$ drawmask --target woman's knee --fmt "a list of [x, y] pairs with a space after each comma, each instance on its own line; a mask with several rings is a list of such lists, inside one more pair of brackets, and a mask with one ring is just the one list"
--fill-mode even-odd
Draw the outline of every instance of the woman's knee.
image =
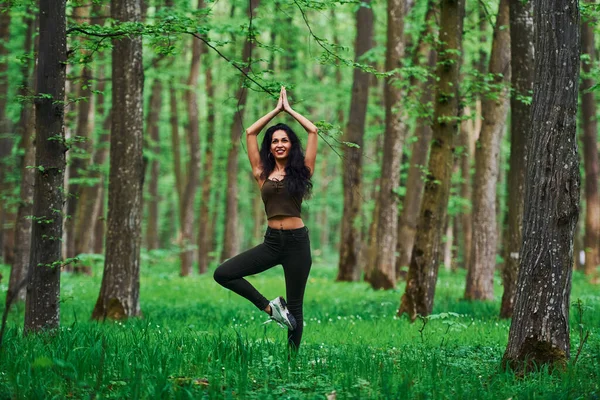
[[229, 278], [222, 267], [223, 266], [219, 266], [214, 272], [213, 277], [216, 282], [223, 286], [225, 286], [230, 279]]

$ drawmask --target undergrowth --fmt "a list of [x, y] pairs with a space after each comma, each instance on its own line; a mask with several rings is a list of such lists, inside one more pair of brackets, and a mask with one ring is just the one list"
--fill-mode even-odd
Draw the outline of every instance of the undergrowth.
[[[305, 298], [305, 326], [302, 346], [298, 355], [289, 357], [286, 348], [286, 332], [274, 324], [262, 325], [267, 317], [245, 300], [217, 285], [210, 275], [179, 278], [175, 259], [164, 257], [148, 257], [142, 268], [141, 289], [142, 318], [121, 322], [97, 323], [89, 319], [100, 287], [102, 264], [97, 260], [92, 277], [63, 274], [61, 289], [61, 329], [54, 335], [22, 336], [24, 306], [19, 304], [11, 311], [0, 360], [0, 398], [42, 398], [46, 399], [83, 398], [218, 398], [269, 399], [273, 398], [346, 399], [509, 399], [596, 399], [600, 397], [600, 294], [577, 272], [574, 276], [572, 299], [580, 299], [586, 310], [582, 318], [572, 309], [571, 316], [573, 352], [579, 347], [581, 332], [590, 332], [576, 364], [572, 362], [565, 371], [548, 372], [544, 369], [521, 378], [499, 368], [508, 337], [509, 321], [497, 319], [502, 289], [497, 285], [495, 301], [481, 303], [461, 301], [466, 273], [440, 271], [433, 317], [412, 323], [395, 315], [404, 286], [400, 284], [397, 290], [374, 291], [365, 283], [335, 283], [335, 264], [319, 263], [313, 266]], [[249, 280], [269, 299], [284, 293], [283, 273], [280, 266]], [[4, 265], [0, 271], [6, 277], [10, 273]], [[0, 288], [6, 293], [5, 279]]]

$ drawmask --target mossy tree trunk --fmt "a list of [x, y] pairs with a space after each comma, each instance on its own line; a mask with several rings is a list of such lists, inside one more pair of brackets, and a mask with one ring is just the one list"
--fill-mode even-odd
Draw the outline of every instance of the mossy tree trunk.
[[460, 54], [462, 35], [462, 20], [464, 16], [464, 1], [442, 0], [440, 4], [440, 25], [437, 74], [438, 84], [435, 92], [434, 107], [433, 134], [423, 199], [420, 212], [417, 233], [409, 267], [405, 292], [402, 297], [398, 313], [400, 315], [407, 313], [413, 322], [419, 315], [431, 315], [440, 260], [443, 255], [443, 240], [451, 182], [451, 175], [453, 164], [453, 141], [458, 131], [459, 123], [459, 101], [458, 97]]
[[[92, 314], [93, 319], [121, 319], [140, 315], [139, 292], [142, 199], [142, 190], [144, 174], [142, 154], [143, 109], [142, 95], [143, 91], [142, 38], [134, 36], [114, 39], [112, 54], [112, 103], [113, 107], [111, 133], [109, 186], [108, 201], [108, 215], [104, 272], [99, 296]], [[141, 18], [140, 0], [111, 0], [111, 14], [115, 21], [124, 22], [139, 22]]]
[[27, 289], [24, 332], [27, 333], [59, 328], [60, 314], [60, 301], [61, 244], [63, 217], [62, 213], [64, 197], [63, 190], [66, 161], [65, 156], [64, 125], [65, 109], [64, 102], [66, 75], [67, 50], [66, 41], [66, 0], [40, 0], [39, 7], [40, 20], [38, 62], [37, 71], [35, 109], [37, 133], [36, 137], [35, 180], [30, 260], [30, 269]]
[[530, 120], [531, 104], [523, 99], [529, 97], [533, 89], [533, 66], [532, 61], [534, 56], [532, 2], [513, 2], [510, 6], [511, 56], [512, 83], [510, 141], [511, 145], [507, 183], [507, 224], [504, 241], [503, 252], [504, 264], [502, 270], [503, 293], [500, 312], [500, 318], [511, 318], [513, 313], [519, 263], [520, 258], [522, 239], [522, 225], [524, 201], [526, 166], [526, 151], [527, 137], [530, 127]]
[[[359, 279], [360, 273], [359, 256], [362, 238], [357, 222], [360, 218], [360, 207], [362, 203], [362, 165], [363, 139], [365, 127], [366, 111], [368, 101], [370, 74], [354, 68], [351, 104], [344, 140], [353, 143], [359, 147], [345, 147], [343, 153], [343, 180], [344, 202], [341, 230], [340, 259], [339, 258], [337, 281], [355, 281]], [[373, 28], [374, 20], [373, 11], [370, 5], [370, 0], [365, 0], [358, 9], [356, 16], [356, 22], [357, 30], [355, 44], [355, 59], [360, 62], [362, 55], [373, 47]]]
[[482, 113], [483, 121], [482, 130], [476, 147], [475, 162], [475, 171], [473, 197], [473, 245], [471, 251], [471, 258], [466, 281], [465, 298], [471, 300], [493, 300], [493, 277], [496, 264], [497, 231], [496, 190], [500, 166], [499, 161], [500, 146], [508, 112], [509, 98], [508, 84], [510, 80], [510, 32], [508, 28], [509, 20], [509, 0], [501, 0], [494, 30], [489, 68], [489, 74], [493, 76], [492, 84], [497, 87], [498, 93], [488, 94], [482, 101]]
[[570, 356], [569, 329], [569, 315], [574, 231], [578, 220], [580, 191], [579, 158], [577, 150], [576, 126], [580, 53], [580, 22], [578, 0], [534, 0], [535, 63], [535, 80], [528, 146], [526, 189], [523, 225], [523, 240], [515, 301], [514, 313], [503, 363], [518, 371], [525, 371], [545, 365], [564, 365]]

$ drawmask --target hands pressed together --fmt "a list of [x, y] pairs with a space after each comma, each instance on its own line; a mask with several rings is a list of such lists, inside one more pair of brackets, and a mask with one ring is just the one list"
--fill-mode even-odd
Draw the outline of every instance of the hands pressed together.
[[280, 112], [283, 111], [290, 112], [292, 109], [289, 103], [287, 98], [287, 94], [286, 90], [284, 86], [282, 86], [280, 92], [280, 94], [276, 110]]

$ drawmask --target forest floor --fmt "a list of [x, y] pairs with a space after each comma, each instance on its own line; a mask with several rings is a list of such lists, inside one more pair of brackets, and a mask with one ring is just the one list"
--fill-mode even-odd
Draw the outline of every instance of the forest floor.
[[[499, 368], [508, 337], [509, 322], [498, 318], [502, 288], [497, 284], [494, 302], [468, 302], [462, 300], [466, 271], [440, 271], [433, 316], [426, 321], [419, 320], [412, 324], [406, 317], [394, 317], [405, 285], [400, 283], [397, 290], [374, 291], [365, 283], [335, 283], [336, 263], [317, 259], [313, 266], [305, 298], [305, 324], [303, 342], [298, 356], [289, 360], [286, 349], [286, 332], [274, 323], [263, 325], [266, 315], [253, 307], [250, 303], [216, 284], [211, 273], [203, 276], [178, 277], [177, 259], [158, 253], [144, 255], [141, 280], [141, 307], [144, 317], [124, 322], [95, 323], [89, 319], [100, 288], [102, 265], [97, 259], [93, 277], [63, 274], [61, 288], [61, 328], [57, 335], [22, 336], [24, 305], [11, 311], [0, 357], [0, 398], [31, 399], [98, 398], [131, 399], [145, 398], [342, 399], [596, 399], [600, 398], [600, 292], [598, 286], [589, 285], [580, 273], [574, 274], [571, 302], [582, 301], [584, 311], [581, 318], [576, 306], [571, 307], [571, 361], [566, 370], [550, 373], [545, 369], [520, 378]], [[283, 272], [280, 266], [249, 280], [269, 299], [284, 294]], [[580, 342], [579, 326], [591, 332], [575, 366], [573, 362]], [[0, 304], [4, 305], [9, 269], [0, 265], [2, 275]]]

